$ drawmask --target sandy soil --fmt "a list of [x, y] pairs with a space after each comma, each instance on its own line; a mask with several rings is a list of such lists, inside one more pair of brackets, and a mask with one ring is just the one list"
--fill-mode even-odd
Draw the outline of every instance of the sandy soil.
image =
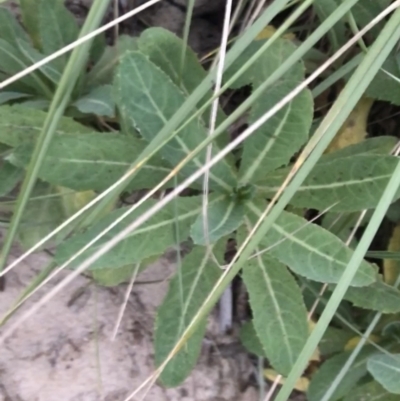
[[[0, 401], [122, 401], [153, 372], [152, 326], [155, 310], [165, 294], [167, 283], [137, 284], [130, 296], [126, 311], [116, 340], [111, 342], [111, 336], [126, 290], [126, 286], [111, 288], [97, 287], [86, 277], [80, 277], [36, 314], [24, 323], [1, 345], [0, 358]], [[234, 352], [231, 356], [220, 352], [218, 343], [222, 340], [216, 334], [216, 325], [211, 318], [209, 332], [204, 343], [202, 356], [196, 369], [181, 387], [174, 389], [165, 389], [158, 385], [153, 386], [146, 399], [154, 401], [178, 400], [215, 401], [231, 400], [256, 401], [258, 396], [253, 388], [244, 389], [253, 368], [246, 354]], [[0, 293], [0, 315], [6, 312], [20, 292], [46, 263], [46, 255], [37, 255], [8, 275], [6, 291]], [[164, 278], [173, 267], [169, 261], [165, 259], [158, 262], [138, 278], [139, 282]], [[67, 272], [47, 286], [46, 291], [56, 284]], [[8, 327], [15, 321], [16, 317], [8, 322]], [[30, 305], [39, 297], [35, 296]]]

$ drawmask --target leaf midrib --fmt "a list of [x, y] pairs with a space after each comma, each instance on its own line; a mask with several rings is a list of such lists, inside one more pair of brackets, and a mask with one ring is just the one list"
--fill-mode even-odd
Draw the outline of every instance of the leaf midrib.
[[[323, 184], [303, 185], [298, 188], [297, 192], [302, 191], [318, 190], [325, 189], [331, 189], [348, 186], [357, 185], [361, 185], [365, 183], [378, 181], [379, 180], [388, 179], [391, 177], [391, 173], [386, 175], [382, 175], [378, 176], [370, 177], [360, 180], [351, 180], [339, 182], [328, 184]], [[280, 189], [280, 187], [274, 187], [258, 185], [254, 185], [261, 191], [276, 191]]]
[[[266, 273], [265, 265], [260, 254], [259, 248], [256, 248], [256, 252], [258, 253], [257, 258], [258, 263], [257, 264], [258, 268], [260, 269], [269, 293], [273, 303], [276, 314], [277, 319], [281, 328], [281, 332], [283, 333], [283, 338], [286, 345], [286, 348], [289, 355], [290, 362], [293, 363], [294, 361], [292, 349], [291, 350], [289, 339], [289, 334], [286, 329], [280, 310], [279, 303], [276, 298], [275, 292], [271, 283], [271, 281]], [[247, 226], [249, 227], [250, 224], [248, 220], [246, 219]]]

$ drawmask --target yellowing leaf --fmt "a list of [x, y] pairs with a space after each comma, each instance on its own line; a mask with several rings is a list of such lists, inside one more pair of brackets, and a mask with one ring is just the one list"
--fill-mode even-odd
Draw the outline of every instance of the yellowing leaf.
[[[346, 343], [346, 344], [344, 348], [345, 351], [350, 351], [354, 349], [357, 345], [359, 342], [361, 338], [360, 336], [356, 336], [352, 338]], [[373, 342], [378, 342], [380, 338], [377, 336], [372, 334], [372, 335], [369, 336], [369, 340]]]
[[59, 186], [55, 187], [62, 197], [62, 204], [64, 209], [67, 216], [71, 216], [78, 211], [88, 203], [96, 196], [95, 192], [90, 190], [86, 191], [79, 192], [73, 191], [71, 189]]
[[367, 137], [367, 132], [366, 132], [368, 115], [374, 100], [365, 97], [360, 99], [360, 100], [351, 113], [339, 131], [326, 150], [325, 153], [329, 153], [363, 141]]
[[[392, 285], [394, 284], [400, 272], [400, 265], [398, 261], [393, 259], [383, 259], [383, 270], [384, 280], [387, 284]], [[395, 252], [400, 251], [400, 223], [394, 229], [391, 238], [390, 238], [387, 250], [390, 252]]]
[[[310, 361], [320, 361], [320, 352], [318, 347], [317, 347], [312, 355], [310, 359]], [[309, 332], [311, 333], [314, 328], [316, 324], [313, 320], [309, 320]]]
[[[276, 32], [276, 28], [274, 26], [270, 25], [268, 25], [262, 30], [256, 38], [256, 40], [259, 40], [268, 39]], [[297, 37], [292, 33], [288, 33], [282, 36], [282, 37], [289, 40], [293, 40]]]
[[[304, 377], [300, 377], [296, 382], [294, 388], [298, 391], [302, 392], [306, 392], [308, 388], [310, 382], [308, 378]], [[278, 376], [277, 372], [275, 370], [271, 369], [266, 369], [265, 368], [264, 373], [265, 378], [271, 381], [275, 381], [275, 380]], [[279, 384], [283, 385], [285, 379], [281, 377], [279, 381]]]

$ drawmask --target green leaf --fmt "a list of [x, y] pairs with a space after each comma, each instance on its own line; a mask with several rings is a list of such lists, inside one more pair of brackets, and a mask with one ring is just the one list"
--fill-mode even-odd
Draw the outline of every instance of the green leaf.
[[264, 253], [249, 261], [243, 270], [243, 278], [249, 294], [250, 305], [253, 312], [253, 324], [268, 359], [271, 364], [278, 373], [287, 376], [300, 353], [308, 337], [307, 313], [302, 296], [301, 291], [293, 277], [284, 265]]
[[[37, 0], [39, 9], [38, 24], [40, 34], [40, 38], [43, 52], [47, 55], [54, 53], [77, 39], [79, 34], [79, 28], [75, 18], [66, 8], [63, 1], [57, 0]], [[56, 64], [64, 69], [69, 55], [63, 55], [56, 59]]]
[[[270, 119], [244, 142], [240, 170], [240, 182], [244, 184], [257, 181], [264, 178], [267, 173], [287, 164], [296, 151], [307, 141], [313, 117], [313, 103], [310, 91], [305, 90], [283, 108]], [[252, 108], [249, 120], [250, 124], [256, 121], [292, 90], [300, 84], [304, 77], [304, 68], [301, 63], [297, 63], [276, 83], [268, 88]], [[250, 75], [252, 85], [256, 87], [266, 80], [295, 50], [295, 46], [288, 40], [279, 40], [266, 51], [246, 74]]]
[[112, 92], [112, 85], [103, 85], [105, 86], [100, 86], [93, 89], [87, 94], [82, 97], [72, 104], [81, 112], [87, 114], [92, 114], [100, 116], [115, 117], [115, 103], [113, 99]]
[[[102, 57], [107, 47], [107, 40], [104, 32], [101, 33], [95, 36], [92, 43], [90, 50], [89, 59], [89, 63], [93, 65], [94, 64], [98, 63], [99, 61]], [[111, 84], [111, 81], [107, 82]], [[85, 79], [86, 81], [86, 76]]]
[[[43, 126], [46, 117], [46, 113], [38, 110], [33, 110], [19, 105], [9, 106], [0, 106], [0, 142], [8, 145], [12, 147], [18, 146], [22, 144], [31, 142], [37, 138]], [[61, 118], [56, 130], [56, 135], [60, 135], [68, 133], [76, 133], [74, 134], [93, 132], [93, 130], [82, 125], [67, 117], [61, 117]]]
[[[144, 268], [148, 266], [149, 263], [143, 263], [137, 264], [132, 264], [120, 267], [114, 268], [114, 267], [98, 270], [92, 270], [91, 275], [97, 284], [104, 286], [110, 287], [114, 287], [120, 284], [124, 283], [129, 282], [134, 274], [144, 270]], [[151, 258], [152, 263], [162, 255], [156, 255], [155, 258]]]
[[[31, 64], [17, 48], [0, 38], [0, 70], [9, 75], [13, 75], [20, 72], [25, 69], [31, 66]], [[46, 95], [49, 91], [47, 87], [43, 81], [37, 73], [38, 72], [32, 72], [32, 73], [20, 79], [21, 82], [26, 85], [33, 90], [33, 93], [41, 94], [42, 95]]]
[[[180, 269], [170, 282], [169, 289], [163, 303], [157, 313], [155, 325], [155, 359], [157, 367], [163, 362], [175, 345], [186, 328], [198, 311], [223, 272], [216, 264], [206, 247], [195, 247], [190, 254], [183, 259]], [[205, 318], [199, 325], [195, 333], [190, 337], [185, 345], [168, 364], [161, 375], [161, 380], [167, 387], [178, 386], [189, 375], [197, 360], [200, 353], [202, 341], [205, 333], [207, 322]], [[213, 247], [213, 252], [216, 256], [218, 261], [222, 264], [226, 241], [222, 240]]]
[[[351, 354], [350, 352], [345, 352], [334, 356], [324, 362], [315, 374], [313, 375], [308, 389], [307, 396], [308, 401], [320, 401], [339, 373]], [[341, 398], [353, 390], [358, 382], [365, 376], [367, 375], [367, 361], [371, 354], [376, 351], [374, 347], [370, 346], [366, 346], [361, 351], [355, 360], [353, 364], [330, 398], [330, 401], [335, 401]]]
[[350, 331], [348, 331], [331, 326], [329, 326], [326, 331], [318, 346], [321, 355], [325, 356], [330, 355], [343, 351], [347, 343], [350, 339], [354, 337], [354, 334]]
[[[116, 134], [95, 132], [82, 135], [66, 134], [55, 137], [50, 145], [38, 174], [41, 179], [55, 185], [59, 185], [80, 191], [92, 189], [98, 191], [103, 191], [118, 180], [128, 170], [132, 163], [140, 154], [147, 145], [144, 141], [135, 137]], [[138, 173], [129, 185], [128, 190], [152, 188], [160, 182], [171, 171], [164, 162], [155, 157], [150, 160]], [[27, 143], [16, 148], [7, 158], [11, 163], [19, 167], [27, 167], [34, 149], [34, 143]]]
[[[33, 46], [29, 43], [18, 40], [18, 47], [23, 55], [33, 64], [37, 63], [45, 58], [45, 56], [32, 47]], [[58, 85], [61, 78], [61, 71], [58, 67], [56, 63], [53, 61], [45, 64], [39, 69], [53, 84]]]
[[396, 320], [398, 321], [392, 321], [383, 327], [382, 331], [382, 335], [391, 339], [395, 339], [398, 343], [400, 339], [400, 321]]
[[29, 98], [31, 95], [25, 93], [15, 92], [10, 91], [8, 92], [0, 92], [0, 105], [3, 105], [4, 103], [8, 103], [9, 101], [27, 98]]
[[[392, 0], [363, 0], [356, 3], [352, 9], [352, 13], [360, 29], [367, 25], [373, 19], [386, 8], [388, 7]], [[385, 21], [381, 21], [381, 22], [377, 24], [371, 29], [370, 34], [374, 37], [379, 34]]]
[[[320, 21], [322, 23], [334, 12], [339, 5], [338, 1], [334, 0], [316, 0], [313, 5], [313, 6]], [[346, 27], [343, 21], [340, 21], [330, 29], [327, 34], [329, 38], [331, 44], [334, 50], [339, 49], [346, 41]]]
[[35, 47], [40, 48], [40, 38], [38, 18], [39, 16], [38, 4], [38, 0], [19, 0], [23, 24], [29, 35], [32, 40]]
[[385, 283], [379, 278], [376, 282], [369, 286], [360, 288], [350, 287], [344, 298], [352, 303], [359, 308], [368, 309], [381, 312], [382, 313], [396, 313], [400, 312], [400, 291], [394, 287]]
[[377, 381], [389, 392], [393, 394], [400, 394], [400, 382], [399, 378], [400, 372], [400, 354], [378, 354], [371, 356], [368, 360], [367, 366], [369, 372], [374, 378]]
[[[144, 54], [170, 78], [176, 86], [180, 88], [187, 98], [207, 76], [207, 72], [200, 63], [197, 56], [191, 48], [186, 46], [184, 41], [168, 30], [158, 27], [154, 27], [145, 30], [139, 38], [138, 42], [139, 50]], [[211, 89], [197, 105], [200, 107], [213, 96]], [[202, 114], [206, 124], [208, 124], [208, 120], [210, 116], [211, 108], [211, 104]], [[223, 121], [225, 116], [221, 108], [217, 116], [217, 124]], [[184, 66], [182, 70], [182, 52], [185, 52]]]
[[[207, 72], [200, 63], [196, 54], [184, 41], [173, 33], [163, 28], [157, 27], [153, 27], [143, 31], [138, 41], [139, 50], [149, 58], [155, 65], [161, 69], [184, 94], [187, 98], [207, 77]], [[217, 138], [216, 142], [218, 146], [222, 147], [226, 146], [229, 141], [228, 133], [224, 133]], [[211, 114], [211, 105], [202, 113], [201, 119], [207, 127]], [[226, 116], [221, 107], [219, 106], [216, 120], [217, 126], [225, 120]], [[198, 109], [205, 104], [213, 95], [212, 91], [208, 90], [203, 98], [198, 103]], [[233, 155], [230, 154], [225, 157], [234, 166]], [[184, 62], [182, 67], [182, 55], [184, 51], [185, 57]]]
[[199, 214], [191, 229], [191, 236], [195, 244], [206, 245], [209, 243], [214, 243], [222, 237], [232, 233], [234, 231], [242, 224], [244, 215], [244, 205], [225, 196], [220, 202], [215, 203], [210, 207], [207, 208], [207, 222], [208, 234], [204, 236], [204, 218], [203, 213]]
[[[176, 226], [178, 226], [181, 240], [188, 238], [191, 226], [201, 210], [201, 196], [178, 198], [175, 203], [170, 203], [101, 258], [92, 265], [90, 269], [115, 268], [138, 262], [152, 256], [161, 254], [170, 247], [176, 244]], [[84, 232], [75, 235], [58, 247], [55, 257], [58, 263], [62, 264], [126, 212], [129, 208], [122, 208], [112, 212]], [[117, 225], [73, 262], [71, 266], [74, 268], [104, 245], [108, 241], [153, 206], [158, 201], [148, 200], [142, 204]], [[216, 197], [214, 201], [220, 200]]]
[[[169, 119], [184, 102], [185, 98], [180, 91], [163, 72], [139, 52], [131, 52], [123, 57], [118, 68], [115, 83], [117, 94], [117, 102], [126, 126], [139, 130], [141, 135], [149, 142], [153, 140]], [[206, 129], [199, 120], [194, 120], [189, 124], [176, 136], [167, 143], [160, 151], [161, 155], [174, 167], [204, 140], [207, 135]], [[216, 189], [231, 192], [232, 188], [236, 186], [236, 178], [233, 170], [226, 160], [222, 160], [210, 170], [210, 189]], [[194, 173], [206, 160], [206, 148], [183, 167], [181, 173], [186, 177]], [[214, 144], [213, 149], [213, 155], [217, 154], [219, 150]]]
[[400, 78], [399, 58], [399, 54], [396, 52], [392, 52], [386, 60], [381, 69], [377, 74], [366, 91], [365, 95], [374, 99], [385, 101], [392, 103], [396, 105], [400, 105], [400, 94], [399, 90], [400, 86], [400, 83], [391, 76], [386, 73], [387, 72], [393, 75], [398, 78]]
[[266, 358], [266, 355], [260, 340], [255, 330], [253, 322], [247, 322], [241, 326], [240, 330], [239, 337], [243, 345], [247, 350], [249, 352], [258, 356]]
[[[140, 52], [144, 54], [172, 80], [174, 84], [182, 90], [186, 96], [192, 93], [202, 81], [206, 77], [207, 73], [199, 62], [195, 53], [188, 47], [184, 48], [185, 44], [182, 39], [178, 38], [175, 34], [165, 29], [158, 27], [153, 27], [144, 31], [139, 38], [138, 43]], [[183, 49], [185, 53], [184, 68], [181, 74], [181, 58]], [[207, 95], [198, 104], [202, 104], [212, 96], [212, 92], [210, 90]]]
[[22, 27], [17, 21], [14, 16], [9, 10], [4, 7], [0, 7], [0, 38], [6, 41], [11, 44], [17, 45], [18, 38], [19, 39], [29, 42], [29, 38]]
[[133, 50], [137, 50], [137, 38], [125, 35], [119, 36], [115, 45], [106, 47], [105, 51], [100, 59], [91, 70], [86, 77], [87, 87], [96, 87], [102, 85], [109, 84], [112, 82], [115, 68], [123, 54], [128, 51]]
[[[270, 248], [269, 253], [285, 264], [296, 273], [309, 279], [320, 282], [329, 283], [336, 283], [342, 275], [353, 252], [340, 240], [330, 232], [314, 224], [308, 224], [305, 219], [287, 212], [283, 212], [272, 227], [260, 242], [260, 248]], [[351, 285], [360, 287], [372, 284], [376, 279], [376, 273], [374, 267], [363, 260]], [[262, 202], [247, 204], [248, 216], [253, 226], [261, 214], [265, 207]]]
[[[19, 226], [17, 237], [24, 250], [28, 249], [35, 245], [48, 234], [59, 226], [64, 220], [65, 216], [60, 197], [55, 197], [56, 191], [53, 187], [45, 183], [39, 181], [36, 185], [32, 194], [32, 198], [39, 198], [37, 199], [31, 199], [28, 203], [25, 209], [20, 227]], [[49, 247], [48, 243], [44, 246]]]
[[361, 386], [358, 386], [350, 391], [346, 397], [342, 401], [398, 401], [398, 396], [388, 393], [380, 384], [374, 381], [368, 383]]
[[356, 144], [351, 145], [330, 153], [325, 154], [321, 157], [320, 162], [325, 162], [333, 159], [347, 157], [353, 157], [357, 155], [363, 154], [367, 154], [388, 155], [392, 151], [395, 146], [397, 142], [397, 138], [390, 136], [382, 136], [378, 137], [368, 138], [363, 141]]
[[[349, 212], [372, 208], [376, 206], [397, 164], [397, 157], [388, 155], [361, 154], [350, 157], [334, 159], [326, 162], [318, 162], [314, 168], [301, 185], [292, 199], [291, 204], [297, 207], [303, 207], [321, 210], [331, 207], [330, 211]], [[283, 169], [271, 174], [263, 180], [263, 182], [256, 186], [260, 195], [267, 197], [273, 197], [287, 176], [289, 169]], [[400, 190], [394, 199], [400, 198]]]
[[29, 99], [20, 103], [21, 106], [37, 110], [46, 111], [49, 109], [50, 105], [50, 101], [46, 99], [39, 97], [34, 97], [36, 98]]
[[8, 194], [12, 189], [14, 189], [17, 184], [22, 178], [24, 174], [23, 170], [16, 167], [7, 162], [3, 162], [0, 168], [0, 196], [4, 196]]

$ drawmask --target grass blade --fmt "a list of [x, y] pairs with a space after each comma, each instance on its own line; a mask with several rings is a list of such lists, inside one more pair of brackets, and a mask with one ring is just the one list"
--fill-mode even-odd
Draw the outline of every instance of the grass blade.
[[[72, 54], [67, 65], [53, 99], [45, 122], [42, 130], [38, 138], [26, 176], [23, 182], [9, 229], [5, 238], [0, 257], [0, 271], [2, 270], [6, 262], [26, 205], [28, 201], [42, 163], [55, 132], [59, 121], [62, 116], [69, 101], [70, 95], [79, 76], [85, 64], [91, 43], [91, 41], [87, 41], [85, 44], [75, 50]], [[108, 0], [96, 0], [93, 5], [81, 32], [82, 37], [99, 25], [107, 8], [108, 4]]]

